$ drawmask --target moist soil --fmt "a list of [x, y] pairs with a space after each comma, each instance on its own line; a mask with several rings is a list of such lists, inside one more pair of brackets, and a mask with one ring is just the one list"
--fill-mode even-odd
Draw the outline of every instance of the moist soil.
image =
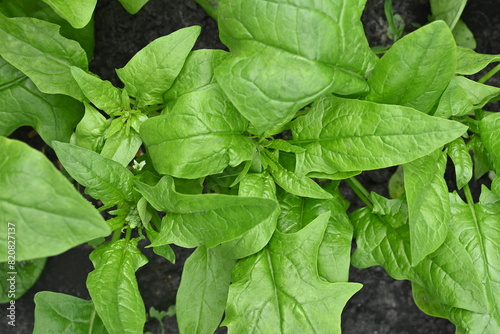
[[[217, 24], [195, 2], [183, 0], [152, 0], [136, 15], [129, 15], [116, 0], [99, 0], [95, 14], [96, 45], [94, 59], [91, 63], [91, 70], [102, 78], [111, 81], [117, 86], [121, 85], [114, 70], [124, 66], [135, 53], [155, 39], [187, 26], [200, 25], [203, 30], [195, 48], [227, 49], [218, 39]], [[364, 284], [364, 288], [350, 300], [343, 312], [342, 321], [343, 334], [361, 333], [440, 334], [454, 333], [456, 327], [447, 320], [431, 317], [420, 311], [413, 302], [410, 281], [396, 281], [389, 277], [381, 267], [362, 269], [351, 268], [350, 280]], [[7, 328], [5, 318], [0, 325], [0, 333], [32, 333], [34, 318], [34, 293], [41, 291], [61, 292], [85, 299], [90, 299], [85, 284], [86, 277], [93, 268], [88, 256], [92, 249], [89, 245], [82, 245], [58, 256], [49, 258], [45, 269], [37, 283], [21, 298], [16, 302], [16, 328]], [[183, 265], [191, 250], [176, 248], [177, 260], [175, 265], [145, 249], [143, 250], [150, 262], [137, 272], [138, 283], [147, 309], [154, 307], [159, 310], [167, 310], [169, 306], [174, 305]], [[466, 7], [462, 18], [473, 32], [477, 42], [477, 52], [500, 54], [500, 14], [497, 0], [471, 1]], [[392, 44], [387, 35], [387, 25], [383, 8], [383, 0], [368, 0], [362, 19], [371, 46]], [[393, 0], [394, 12], [400, 14], [406, 23], [406, 33], [427, 22], [430, 8], [427, 0]], [[387, 196], [386, 183], [396, 168], [390, 168], [364, 173], [358, 177], [368, 190]], [[30, 128], [21, 128], [12, 136], [48, 153], [49, 158], [55, 161], [55, 155]], [[350, 210], [364, 206], [348, 187], [341, 183], [342, 194], [352, 203]], [[175, 317], [166, 317], [163, 322], [167, 333], [178, 333]], [[149, 319], [145, 328], [153, 333], [161, 333], [158, 320]], [[454, 190], [454, 177], [452, 168], [448, 168], [446, 175], [450, 190]], [[500, 87], [500, 80], [493, 78], [488, 84]], [[226, 328], [219, 328], [216, 333], [226, 333]], [[490, 108], [498, 110], [498, 104]]]

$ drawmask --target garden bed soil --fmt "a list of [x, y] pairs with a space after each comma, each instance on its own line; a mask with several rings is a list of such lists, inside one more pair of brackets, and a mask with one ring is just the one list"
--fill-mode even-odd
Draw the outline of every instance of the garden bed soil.
[[[202, 32], [195, 49], [208, 48], [226, 49], [219, 40], [216, 23], [193, 2], [185, 0], [151, 0], [136, 16], [129, 15], [116, 0], [99, 0], [95, 15], [96, 39], [95, 57], [91, 64], [91, 70], [116, 85], [121, 85], [113, 69], [123, 67], [134, 54], [154, 39], [184, 27], [195, 25], [202, 25]], [[427, 316], [416, 307], [411, 296], [411, 284], [407, 281], [394, 281], [379, 266], [362, 270], [352, 268], [350, 281], [363, 283], [364, 287], [348, 303], [343, 313], [342, 321], [343, 333], [348, 334], [360, 333], [437, 334], [454, 333], [455, 328], [448, 320]], [[0, 323], [0, 333], [31, 333], [33, 328], [34, 294], [39, 291], [51, 291], [64, 293], [86, 299], [90, 298], [85, 284], [86, 276], [93, 268], [88, 256], [92, 249], [89, 245], [82, 245], [63, 254], [50, 258], [40, 279], [26, 295], [16, 302], [17, 314], [16, 328], [7, 327], [5, 319]], [[175, 247], [177, 261], [175, 265], [145, 249], [150, 262], [137, 272], [138, 283], [147, 309], [151, 307], [164, 311], [174, 304], [183, 264], [191, 251]], [[475, 35], [478, 46], [476, 51], [483, 53], [500, 53], [500, 14], [497, 0], [470, 1], [466, 8], [463, 18]], [[369, 0], [362, 20], [371, 46], [391, 44], [386, 32], [386, 23], [383, 8], [383, 0]], [[426, 24], [430, 9], [427, 0], [400, 1], [394, 0], [394, 11], [402, 16], [406, 23], [406, 32], [416, 29], [412, 26]], [[368, 190], [387, 195], [386, 182], [395, 169], [392, 168], [364, 173], [358, 178]], [[37, 136], [32, 138], [33, 132], [25, 128], [18, 131], [13, 135], [39, 149], [50, 151]], [[341, 184], [342, 193], [352, 202], [351, 210], [363, 205], [345, 185]], [[175, 317], [166, 317], [164, 321], [167, 333], [178, 333]], [[154, 333], [160, 333], [159, 323], [153, 318], [146, 325], [146, 329]], [[454, 183], [454, 173], [450, 171], [446, 173], [451, 188]], [[500, 80], [494, 79], [488, 83], [500, 87]], [[221, 328], [216, 333], [226, 333], [225, 329]]]

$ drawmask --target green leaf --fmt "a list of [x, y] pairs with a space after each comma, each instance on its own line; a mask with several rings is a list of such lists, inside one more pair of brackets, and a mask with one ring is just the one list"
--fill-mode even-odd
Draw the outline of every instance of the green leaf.
[[69, 2], [65, 0], [41, 0], [46, 3], [59, 15], [66, 20], [75, 28], [79, 29], [84, 27], [88, 24], [92, 17], [97, 1], [98, 0], [73, 0]]
[[281, 139], [275, 139], [273, 140], [264, 142], [263, 145], [264, 146], [268, 148], [279, 150], [284, 152], [295, 153], [301, 153], [305, 152], [305, 149], [301, 147], [290, 144], [288, 141]]
[[457, 23], [453, 29], [452, 32], [456, 42], [457, 46], [459, 46], [471, 49], [476, 49], [477, 45], [476, 41], [472, 32], [468, 27], [462, 20], [458, 20]]
[[460, 16], [461, 16], [467, 2], [467, 0], [430, 0], [431, 11], [433, 20], [442, 20], [446, 22], [450, 29], [454, 29], [455, 26], [459, 20]]
[[[280, 208], [276, 207], [274, 211], [266, 220], [252, 228], [237, 238], [225, 243], [220, 246], [223, 253], [230, 257], [237, 259], [246, 257], [256, 253], [266, 246], [275, 231]], [[268, 173], [249, 173], [244, 176], [239, 185], [238, 196], [245, 197], [256, 197], [277, 200], [276, 195], [276, 187], [274, 181]]]
[[29, 78], [5, 61], [4, 59], [0, 58], [0, 100], [2, 103], [0, 106], [0, 116], [2, 120], [0, 124], [0, 135], [8, 136], [15, 130], [22, 126], [32, 126], [39, 134], [46, 143], [50, 145], [53, 140], [64, 141], [69, 141], [74, 128], [83, 116], [83, 109], [81, 103], [69, 97], [60, 95], [49, 95], [41, 93]]
[[223, 325], [227, 326], [230, 333], [254, 332], [263, 333], [340, 333], [340, 314], [347, 301], [361, 286], [355, 283], [329, 283], [321, 280], [318, 274], [317, 264], [319, 247], [327, 226], [329, 214], [324, 213], [298, 232], [287, 234], [276, 232], [268, 246], [260, 252], [238, 262], [233, 272], [233, 283], [230, 287], [225, 319]]
[[496, 55], [484, 54], [477, 53], [472, 50], [467, 48], [457, 47], [457, 66], [456, 73], [462, 75], [471, 75], [477, 73], [493, 62], [500, 62], [500, 55]]
[[483, 144], [488, 153], [496, 172], [500, 174], [500, 149], [499, 151], [500, 143], [500, 113], [493, 113], [484, 117], [479, 123], [480, 133], [480, 137]]
[[226, 257], [225, 252], [221, 251], [220, 247], [208, 248], [204, 246], [200, 246], [195, 251], [187, 260], [184, 267], [179, 288], [176, 299], [176, 314], [180, 333], [192, 334], [203, 333], [213, 333], [218, 327], [222, 319], [225, 309], [229, 286], [231, 278], [231, 272], [235, 264], [235, 260]]
[[[127, 130], [125, 125], [113, 135], [107, 138], [101, 151], [102, 156], [117, 162], [123, 166], [127, 166], [137, 154], [138, 151], [142, 143], [141, 137], [137, 131], [133, 129]], [[115, 118], [115, 121], [124, 123], [123, 121]]]
[[319, 275], [323, 278], [330, 282], [347, 282], [349, 273], [353, 230], [350, 222], [346, 214], [348, 203], [341, 195], [336, 183], [332, 182], [327, 188], [333, 196], [333, 199], [321, 200], [306, 198], [301, 198], [294, 195], [282, 192], [279, 198], [281, 212], [278, 222], [278, 231], [286, 233], [291, 233], [296, 232], [307, 225], [322, 213], [331, 212], [327, 227], [319, 249], [318, 265]]
[[308, 0], [289, 1], [281, 0], [272, 3], [262, 0], [252, 0], [241, 3], [226, 1], [220, 2], [217, 8], [217, 18], [222, 42], [228, 46], [233, 56], [225, 60], [215, 71], [217, 80], [229, 98], [243, 115], [253, 124], [259, 135], [276, 125], [290, 120], [298, 110], [329, 91], [344, 95], [367, 93], [368, 88], [363, 76], [372, 68], [376, 58], [369, 48], [360, 20], [365, 0], [344, 0], [333, 2], [312, 2]]
[[452, 116], [462, 116], [467, 114], [474, 110], [483, 108], [481, 107], [500, 95], [500, 88], [486, 85], [460, 76], [455, 76], [450, 82], [447, 88], [442, 95], [434, 115], [444, 118], [448, 118]]
[[227, 99], [218, 85], [211, 85], [205, 89], [196, 91], [181, 96], [171, 111], [163, 115], [151, 118], [143, 124], [140, 130], [141, 136], [151, 156], [155, 169], [162, 174], [166, 174], [181, 178], [194, 179], [221, 172], [228, 166], [237, 166], [243, 161], [252, 159], [255, 146], [251, 139], [242, 133], [248, 128], [248, 123]]
[[[38, 280], [46, 264], [46, 257], [32, 260], [17, 262], [10, 259], [8, 262], [0, 263], [0, 304], [5, 304], [10, 302], [10, 300], [16, 300], [22, 297]], [[6, 245], [7, 249], [10, 243]], [[11, 280], [13, 276], [15, 280]]]
[[55, 333], [77, 333], [100, 334], [108, 333], [101, 320], [96, 313], [93, 302], [89, 300], [85, 300], [72, 296], [60, 293], [45, 291], [36, 293], [34, 300], [36, 305], [35, 310], [35, 320], [33, 334], [44, 334], [48, 332]]
[[127, 11], [128, 13], [132, 14], [136, 14], [149, 0], [118, 0]]
[[88, 64], [85, 52], [77, 42], [63, 37], [59, 33], [60, 26], [33, 18], [8, 18], [0, 14], [0, 55], [11, 64], [30, 77], [41, 92], [49, 94], [62, 94], [70, 96], [78, 100], [82, 100], [84, 96], [70, 72], [70, 66], [76, 66], [87, 70]]
[[104, 144], [105, 138], [105, 133], [110, 124], [110, 120], [108, 121], [102, 114], [89, 104], [85, 102], [85, 113], [83, 117], [76, 127], [72, 141], [76, 145], [95, 152], [100, 152]]
[[130, 240], [122, 239], [101, 245], [90, 254], [90, 258], [95, 268], [87, 277], [87, 287], [98, 314], [109, 332], [114, 333], [142, 333], [146, 317], [145, 307], [139, 291], [135, 275], [136, 270], [148, 262], [147, 258], [137, 248], [139, 238]]
[[[110, 231], [105, 221], [93, 206], [81, 196], [68, 181], [52, 164], [45, 156], [21, 142], [0, 137], [0, 187], [2, 191], [0, 197], [0, 227], [6, 232], [8, 223], [14, 224], [16, 232], [16, 260], [19, 261], [56, 255], [80, 244], [96, 238], [109, 235]], [[7, 245], [7, 233], [2, 233], [0, 237], [0, 244]], [[7, 253], [3, 251], [0, 255], [0, 262], [5, 262], [7, 258]]]
[[429, 116], [410, 108], [401, 106], [376, 104], [371, 102], [338, 98], [333, 96], [325, 96], [313, 104], [309, 113], [296, 119], [291, 125], [293, 136], [293, 144], [305, 148], [307, 152], [297, 155], [297, 171], [298, 175], [313, 172], [332, 174], [342, 172], [377, 169], [404, 163], [411, 161], [430, 153], [438, 148], [460, 136], [466, 131], [467, 127], [459, 123]]
[[97, 153], [74, 145], [58, 142], [54, 142], [53, 146], [59, 159], [70, 175], [82, 185], [86, 187], [87, 193], [95, 199], [100, 199], [104, 205], [110, 207], [114, 205], [132, 201], [133, 199], [132, 193], [134, 184], [134, 178], [132, 173], [127, 169], [118, 163], [102, 156]]
[[204, 49], [190, 52], [179, 74], [170, 88], [163, 96], [165, 102], [172, 106], [174, 105], [176, 100], [185, 94], [206, 88], [210, 85], [215, 83], [214, 72], [215, 67], [219, 65], [224, 59], [228, 57], [228, 53], [221, 50]]
[[365, 99], [375, 102], [408, 106], [429, 114], [454, 75], [456, 66], [455, 57], [456, 45], [450, 30], [444, 22], [439, 21], [427, 25], [404, 37], [395, 43], [376, 65], [368, 80], [370, 92]]
[[446, 238], [448, 232], [448, 228], [450, 217], [450, 208], [447, 185], [444, 178], [444, 174], [446, 167], [447, 155], [439, 149], [428, 155], [404, 165], [404, 184], [406, 196], [408, 203], [409, 225], [411, 249], [411, 262], [414, 267], [427, 256], [439, 248]]
[[447, 152], [453, 162], [455, 169], [457, 189], [462, 189], [472, 179], [473, 171], [473, 166], [472, 159], [470, 155], [469, 150], [466, 145], [462, 138], [458, 138], [447, 145]]
[[276, 209], [277, 203], [271, 199], [248, 197], [241, 197], [217, 194], [189, 195], [177, 193], [174, 188], [174, 180], [170, 177], [164, 176], [156, 186], [152, 187], [140, 182], [135, 182], [139, 191], [155, 209], [168, 213], [163, 219], [161, 230], [156, 239], [152, 240], [152, 246], [158, 246], [173, 243], [182, 247], [191, 248], [201, 245], [205, 245], [210, 248], [224, 242], [232, 240], [238, 237], [255, 226], [264, 222]]
[[388, 184], [388, 191], [391, 198], [397, 198], [404, 194], [405, 190], [404, 189], [404, 175], [402, 166], [398, 166], [397, 170], [394, 173], [390, 178]]
[[[425, 258], [417, 265], [412, 268], [410, 260], [410, 234], [408, 222], [404, 219], [396, 225], [386, 218], [395, 215], [391, 212], [387, 215], [372, 213], [366, 207], [355, 211], [349, 216], [354, 226], [357, 248], [352, 257], [352, 264], [360, 269], [376, 265], [383, 266], [389, 275], [398, 280], [407, 279], [425, 288], [438, 300], [444, 304], [473, 311], [481, 312], [485, 311], [485, 296], [480, 278], [475, 271], [473, 261], [459, 238], [453, 235], [454, 226], [452, 221], [445, 241], [436, 251]], [[402, 198], [388, 201], [386, 202], [403, 202]], [[401, 210], [405, 210], [405, 205], [399, 205]]]
[[153, 105], [163, 103], [163, 94], [170, 88], [181, 69], [200, 32], [200, 27], [195, 26], [187, 28], [181, 29], [167, 36], [161, 37], [153, 41], [137, 53], [134, 56], [123, 68], [115, 70], [122, 82], [125, 83], [125, 88], [131, 96], [135, 97], [139, 106]]
[[217, 16], [218, 6], [221, 1], [222, 0], [195, 0], [212, 18], [217, 19]]
[[122, 110], [123, 106], [121, 98], [121, 90], [113, 86], [111, 82], [102, 80], [96, 75], [94, 75], [76, 67], [70, 67], [71, 73], [85, 96], [98, 108], [104, 111], [109, 115], [111, 115]]

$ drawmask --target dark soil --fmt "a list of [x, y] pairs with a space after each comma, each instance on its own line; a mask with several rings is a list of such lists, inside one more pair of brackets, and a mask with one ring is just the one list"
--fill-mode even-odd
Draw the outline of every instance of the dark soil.
[[[190, 25], [201, 25], [203, 30], [195, 48], [225, 48], [218, 39], [217, 24], [192, 1], [180, 0], [152, 0], [135, 16], [129, 15], [116, 0], [99, 0], [95, 16], [96, 34], [95, 58], [91, 64], [91, 70], [107, 80], [121, 85], [113, 69], [123, 67], [136, 52], [156, 38]], [[439, 334], [454, 333], [454, 326], [446, 320], [427, 316], [416, 307], [411, 296], [411, 287], [409, 281], [395, 281], [386, 275], [382, 268], [376, 267], [362, 270], [351, 268], [351, 281], [364, 283], [364, 288], [350, 300], [343, 314], [343, 333], [348, 334], [360, 333]], [[31, 333], [33, 327], [34, 293], [45, 290], [65, 293], [86, 299], [90, 298], [85, 286], [86, 276], [93, 268], [88, 256], [92, 249], [85, 244], [61, 255], [50, 258], [40, 279], [26, 295], [16, 302], [17, 312], [17, 325], [14, 331], [5, 328], [6, 320], [0, 323], [0, 333]], [[178, 262], [174, 265], [144, 249], [151, 262], [137, 272], [137, 277], [146, 308], [154, 307], [160, 310], [165, 310], [175, 303], [175, 296], [184, 262], [191, 250], [175, 248]], [[477, 51], [483, 53], [500, 53], [500, 14], [497, 0], [469, 1], [463, 19], [473, 31], [478, 43]], [[388, 45], [392, 42], [386, 36], [386, 23], [383, 8], [383, 0], [369, 0], [363, 18], [365, 29], [371, 45]], [[404, 18], [408, 32], [415, 29], [411, 24], [426, 24], [429, 13], [428, 0], [394, 1], [394, 11]], [[387, 195], [386, 182], [395, 169], [394, 168], [361, 174], [359, 179], [368, 190]], [[340, 188], [352, 204], [351, 210], [363, 205], [343, 183]], [[164, 319], [167, 333], [178, 333], [175, 317]], [[153, 319], [146, 324], [146, 329], [154, 333], [160, 333], [158, 322]], [[16, 136], [25, 136], [29, 131], [21, 130], [16, 132]], [[45, 145], [32, 141], [33, 146], [40, 149]], [[500, 87], [499, 79], [487, 82]], [[453, 175], [450, 171], [447, 175], [453, 181]], [[217, 331], [225, 334], [225, 328]]]

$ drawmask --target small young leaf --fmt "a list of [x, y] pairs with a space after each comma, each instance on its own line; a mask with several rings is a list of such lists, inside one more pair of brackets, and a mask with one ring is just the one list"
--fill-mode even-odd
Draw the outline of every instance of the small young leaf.
[[477, 47], [477, 43], [472, 32], [469, 28], [465, 23], [464, 21], [458, 19], [457, 23], [453, 29], [452, 32], [456, 42], [457, 46], [463, 47], [471, 49], [475, 49]]
[[84, 96], [70, 71], [71, 66], [76, 66], [86, 70], [88, 66], [86, 54], [78, 42], [64, 38], [59, 33], [59, 26], [54, 24], [32, 18], [8, 18], [0, 14], [0, 55], [10, 63], [28, 76], [42, 92], [49, 94], [64, 94], [81, 101]]
[[[0, 195], [0, 227], [6, 232], [9, 223], [15, 225], [16, 234], [23, 237], [16, 238], [16, 260], [20, 261], [56, 255], [85, 242], [101, 237], [109, 235], [110, 230], [103, 218], [95, 208], [77, 192], [73, 186], [52, 164], [44, 155], [21, 142], [0, 137], [0, 187], [2, 191]], [[2, 233], [0, 237], [0, 244], [7, 245], [7, 233]], [[7, 262], [7, 252], [1, 252], [0, 257], [0, 262]]]
[[298, 175], [312, 172], [331, 173], [376, 169], [409, 162], [430, 153], [463, 134], [468, 128], [460, 123], [429, 116], [411, 108], [401, 106], [376, 104], [371, 102], [339, 98], [332, 96], [325, 96], [313, 104], [309, 113], [296, 119], [291, 125], [294, 138], [293, 143], [306, 149], [305, 153], [297, 154], [297, 171]]
[[221, 243], [235, 239], [255, 226], [264, 222], [277, 208], [277, 203], [273, 200], [262, 198], [233, 196], [217, 194], [189, 195], [177, 193], [174, 188], [174, 180], [168, 176], [164, 176], [156, 186], [152, 187], [140, 182], [135, 182], [139, 191], [155, 209], [168, 213], [163, 219], [160, 233], [152, 242], [152, 246], [157, 246], [174, 243], [182, 247], [190, 248], [202, 245], [213, 247]]
[[397, 198], [404, 194], [405, 190], [404, 189], [404, 175], [402, 166], [398, 166], [397, 170], [396, 171], [390, 178], [388, 184], [388, 191], [391, 198]]
[[462, 75], [471, 75], [477, 73], [493, 62], [500, 62], [500, 55], [481, 54], [477, 53], [472, 50], [467, 48], [457, 47], [457, 66], [456, 73]]
[[467, 147], [463, 139], [458, 137], [457, 139], [447, 144], [448, 154], [452, 160], [455, 168], [456, 180], [457, 188], [461, 189], [472, 179], [473, 173], [473, 165], [471, 156]]
[[85, 114], [76, 127], [72, 143], [76, 144], [76, 145], [95, 152], [100, 152], [105, 140], [105, 133], [111, 123], [98, 111], [88, 103], [84, 102], [85, 108]]
[[74, 145], [54, 141], [53, 145], [57, 155], [63, 165], [72, 177], [85, 187], [89, 195], [102, 201], [105, 206], [111, 206], [132, 200], [132, 193], [134, 182], [133, 174], [127, 169], [116, 162], [106, 158], [97, 153]]
[[127, 11], [128, 13], [132, 14], [136, 14], [149, 0], [118, 0]]
[[441, 20], [445, 21], [449, 28], [453, 30], [459, 19], [465, 7], [467, 0], [430, 0], [431, 12], [434, 20]]
[[46, 3], [59, 15], [69, 22], [74, 28], [79, 29], [84, 27], [88, 24], [92, 17], [97, 1], [98, 0], [72, 0], [71, 2], [64, 0], [41, 0]]
[[[142, 144], [142, 140], [140, 135], [134, 129], [130, 129], [127, 134], [127, 132], [124, 126], [112, 136], [107, 138], [101, 151], [102, 156], [117, 162], [123, 166], [127, 166], [132, 160], [136, 156], [139, 149]], [[121, 122], [121, 120], [115, 119], [116, 122]]]
[[454, 75], [456, 66], [455, 55], [456, 45], [450, 30], [443, 21], [439, 21], [427, 25], [404, 37], [395, 43], [376, 65], [369, 77], [368, 82], [371, 90], [365, 99], [375, 102], [408, 106], [429, 114]]
[[136, 98], [139, 106], [153, 105], [163, 103], [163, 95], [172, 85], [175, 79], [179, 73], [200, 32], [200, 27], [196, 26], [182, 29], [181, 29], [169, 35], [158, 38], [134, 55], [134, 57], [123, 68], [115, 70], [130, 95]]
[[260, 252], [238, 262], [233, 272], [233, 283], [230, 287], [225, 319], [223, 325], [227, 326], [230, 333], [256, 332], [263, 333], [340, 333], [340, 314], [347, 301], [361, 286], [355, 283], [327, 283], [319, 278], [317, 266], [319, 247], [327, 226], [329, 214], [325, 212], [298, 232], [287, 234], [276, 232], [268, 246]]
[[48, 332], [59, 333], [77, 333], [100, 334], [108, 333], [101, 320], [96, 313], [93, 302], [89, 300], [85, 300], [72, 296], [60, 293], [46, 291], [42, 291], [35, 295], [34, 301], [36, 305], [35, 310], [35, 320], [33, 334], [44, 334]]
[[231, 279], [231, 272], [235, 264], [235, 260], [226, 257], [225, 253], [219, 247], [207, 248], [204, 246], [199, 246], [186, 261], [183, 271], [179, 288], [176, 299], [176, 314], [180, 333], [191, 334], [213, 333], [218, 327], [222, 319], [225, 309], [229, 286]]
[[446, 238], [448, 232], [448, 228], [450, 217], [450, 207], [448, 195], [448, 190], [444, 176], [447, 155], [439, 149], [428, 155], [404, 165], [404, 184], [406, 196], [408, 203], [409, 225], [411, 249], [411, 262], [414, 267], [427, 256], [439, 248]]

